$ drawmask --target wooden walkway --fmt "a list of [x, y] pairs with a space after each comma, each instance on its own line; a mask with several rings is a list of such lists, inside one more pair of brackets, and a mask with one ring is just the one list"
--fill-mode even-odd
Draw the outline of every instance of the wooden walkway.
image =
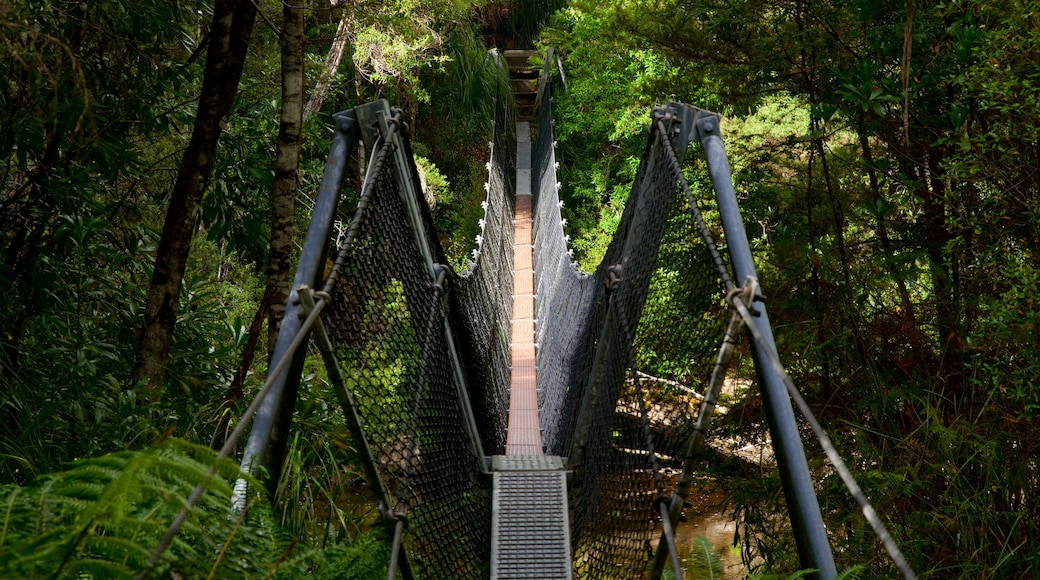
[[529, 122], [516, 122], [517, 146], [517, 161], [516, 199], [514, 222], [514, 264], [512, 338], [512, 366], [510, 404], [506, 451], [506, 455], [543, 455], [536, 386], [534, 334], [534, 309], [532, 251], [531, 141]]
[[491, 563], [490, 580], [572, 580], [572, 574], [566, 474], [562, 458], [544, 455], [541, 437], [536, 386], [532, 239], [531, 148], [529, 123], [521, 121], [516, 123], [517, 145], [516, 206], [514, 220], [514, 267], [512, 333], [512, 367], [506, 455], [492, 457], [493, 489]]

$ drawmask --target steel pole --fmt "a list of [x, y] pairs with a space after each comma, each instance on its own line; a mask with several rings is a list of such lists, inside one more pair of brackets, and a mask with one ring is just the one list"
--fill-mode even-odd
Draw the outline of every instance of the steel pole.
[[[768, 351], [777, 352], [764, 304], [758, 304], [757, 308], [762, 314], [754, 320], [764, 338], [764, 342], [752, 341], [752, 350], [775, 455], [802, 566], [817, 569], [819, 579], [830, 580], [837, 574], [831, 550], [789, 397], [782, 381], [769, 363]], [[719, 130], [718, 116], [707, 116], [698, 120], [698, 131], [715, 191], [731, 259], [738, 284], [750, 276], [757, 277], [748, 240], [731, 179], [731, 171]]]
[[[359, 135], [352, 110], [334, 115], [335, 132], [322, 181], [315, 204], [313, 215], [271, 360], [278, 361], [288, 349], [301, 325], [300, 302], [296, 289], [301, 286], [314, 287], [323, 271], [331, 228], [335, 217], [350, 152]], [[288, 432], [294, 410], [306, 348], [299, 348], [295, 354], [292, 365], [273, 385], [271, 391], [257, 412], [243, 456], [242, 465], [244, 470], [255, 473], [258, 466], [266, 470], [268, 491], [273, 495], [277, 487], [288, 439]]]

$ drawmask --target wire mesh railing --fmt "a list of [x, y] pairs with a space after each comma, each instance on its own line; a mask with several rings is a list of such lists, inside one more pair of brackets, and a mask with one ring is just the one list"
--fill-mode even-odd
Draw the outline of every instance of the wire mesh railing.
[[458, 315], [451, 317], [461, 351], [465, 353], [462, 362], [467, 371], [475, 415], [481, 419], [478, 424], [485, 454], [492, 455], [504, 453], [509, 403], [511, 352], [510, 342], [512, 309], [514, 184], [512, 178], [515, 162], [515, 141], [512, 110], [504, 97], [498, 97], [495, 104], [490, 158], [487, 163], [488, 179], [485, 184], [486, 196], [482, 204], [483, 214], [479, 222], [480, 231], [467, 269], [453, 280], [452, 309]]
[[445, 331], [448, 313], [445, 291], [446, 270], [439, 269], [432, 273], [410, 222], [405, 201], [408, 193], [401, 191], [399, 167], [388, 163], [375, 179], [371, 208], [346, 253], [342, 273], [329, 293], [332, 301], [322, 320], [334, 347], [334, 360], [355, 400], [362, 427], [393, 505], [385, 506], [395, 520], [407, 519], [408, 532], [402, 543], [412, 565], [421, 576], [478, 577], [490, 547], [485, 523], [490, 517], [490, 497], [471, 454], [452, 361], [451, 346]]

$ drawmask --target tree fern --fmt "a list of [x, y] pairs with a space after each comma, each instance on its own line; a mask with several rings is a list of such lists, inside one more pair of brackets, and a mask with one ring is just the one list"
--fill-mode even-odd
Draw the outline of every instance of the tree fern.
[[[164, 572], [194, 577], [210, 572], [218, 554], [224, 554], [219, 563], [225, 575], [255, 575], [265, 568], [264, 560], [271, 542], [251, 527], [246, 534], [226, 515], [232, 480], [240, 475], [237, 466], [228, 460], [219, 465], [218, 474], [207, 482], [207, 470], [216, 457], [210, 449], [171, 439], [162, 445], [148, 450], [120, 452], [76, 462], [68, 470], [46, 476], [34, 487], [3, 486], [0, 491], [4, 517], [0, 534], [0, 577], [30, 578], [60, 576], [130, 577], [142, 568], [153, 548], [196, 484], [205, 482], [209, 491], [193, 511], [161, 567]], [[224, 542], [232, 532], [243, 534], [243, 543]]]

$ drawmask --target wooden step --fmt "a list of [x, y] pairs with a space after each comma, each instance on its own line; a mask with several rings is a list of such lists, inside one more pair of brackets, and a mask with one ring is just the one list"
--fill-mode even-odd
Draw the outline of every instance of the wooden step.
[[538, 78], [531, 79], [517, 78], [513, 77], [511, 80], [514, 92], [518, 95], [527, 93], [530, 94], [537, 94], [539, 81]]
[[538, 84], [541, 71], [531, 66], [530, 61], [531, 57], [537, 55], [540, 51], [528, 50], [505, 50], [504, 56], [508, 65], [511, 83], [516, 100], [518, 117], [521, 120], [531, 120], [535, 113], [534, 105], [537, 98]]
[[[530, 71], [531, 67], [528, 60], [533, 56], [540, 53], [540, 51], [528, 50], [507, 50], [503, 52], [511, 74], [515, 71]], [[536, 78], [540, 71], [535, 70]]]

